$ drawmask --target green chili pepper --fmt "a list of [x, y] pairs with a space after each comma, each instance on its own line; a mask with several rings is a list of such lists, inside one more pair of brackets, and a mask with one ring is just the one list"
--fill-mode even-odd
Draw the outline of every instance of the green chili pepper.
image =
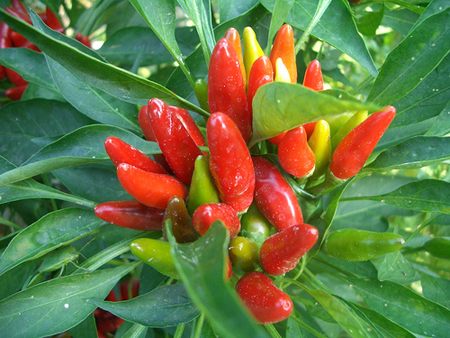
[[195, 93], [201, 108], [205, 110], [205, 111], [209, 111], [208, 95], [207, 82], [202, 79], [197, 79], [194, 86], [194, 91]]
[[260, 247], [263, 243], [275, 230], [271, 224], [264, 216], [259, 210], [254, 202], [249, 208], [247, 212], [242, 216], [241, 221], [241, 235], [248, 238], [252, 240]]
[[397, 251], [401, 248], [405, 241], [400, 235], [392, 233], [380, 233], [354, 229], [341, 229], [343, 230], [332, 231], [327, 237], [322, 247], [322, 249], [327, 255], [344, 260], [351, 261], [365, 261], [385, 255], [385, 254]]
[[343, 126], [345, 125], [345, 123], [355, 114], [348, 112], [344, 112], [346, 113], [340, 113], [342, 114], [328, 116], [324, 118], [328, 123], [330, 127], [330, 134], [332, 138], [336, 132]]
[[309, 137], [308, 143], [315, 156], [315, 169], [313, 174], [311, 178], [315, 179], [321, 177], [325, 173], [331, 158], [331, 147], [330, 128], [328, 124], [325, 120], [320, 120], [316, 123], [313, 134]]
[[341, 128], [339, 128], [333, 136], [331, 140], [332, 147], [333, 151], [337, 146], [350, 132], [352, 130], [357, 126], [367, 119], [368, 115], [367, 111], [356, 112]]
[[178, 273], [176, 270], [170, 250], [170, 246], [168, 242], [147, 238], [141, 238], [132, 242], [130, 246], [131, 252], [139, 259], [145, 263], [149, 265], [162, 274], [175, 279], [179, 279]]
[[434, 238], [429, 241], [425, 243], [425, 250], [433, 256], [439, 258], [446, 259], [450, 259], [450, 240], [449, 238], [437, 237], [438, 238]]
[[246, 271], [253, 271], [258, 264], [259, 256], [259, 249], [255, 242], [252, 239], [241, 236], [237, 236], [231, 240], [229, 248], [229, 253], [231, 261], [233, 266], [241, 270]]

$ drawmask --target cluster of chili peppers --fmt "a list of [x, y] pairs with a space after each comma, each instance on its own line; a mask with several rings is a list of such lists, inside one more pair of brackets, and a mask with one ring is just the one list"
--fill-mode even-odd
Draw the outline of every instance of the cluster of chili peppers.
[[[274, 81], [297, 82], [293, 29], [285, 24], [277, 34], [269, 57], [265, 56], [249, 26], [243, 33], [243, 54], [239, 33], [232, 27], [217, 44], [211, 56], [207, 85], [207, 105], [211, 114], [206, 123], [206, 139], [191, 116], [186, 110], [166, 105], [162, 100], [154, 98], [139, 110], [139, 122], [147, 140], [157, 143], [162, 153], [151, 158], [118, 138], [110, 137], [105, 141], [105, 149], [117, 169], [117, 175], [121, 185], [135, 200], [107, 202], [98, 205], [95, 210], [98, 217], [110, 223], [124, 227], [147, 231], [161, 230], [166, 238], [164, 223], [170, 219], [174, 236], [179, 243], [192, 242], [206, 233], [213, 222], [220, 219], [229, 232], [230, 237], [228, 269], [224, 278], [229, 278], [234, 274], [237, 279], [236, 291], [257, 321], [263, 324], [276, 323], [289, 317], [293, 309], [293, 303], [289, 296], [276, 286], [271, 276], [280, 276], [292, 271], [304, 256], [316, 243], [319, 234], [316, 228], [304, 222], [302, 211], [295, 193], [283, 174], [283, 170], [306, 184], [326, 179], [329, 174], [336, 180], [345, 180], [357, 174], [394, 117], [396, 109], [388, 107], [369, 116], [365, 113], [344, 114], [333, 121], [320, 120], [295, 128], [269, 140], [276, 146], [280, 167], [258, 150], [250, 152], [247, 144], [252, 134], [252, 99], [260, 86]], [[169, 242], [163, 240], [143, 238], [133, 242], [130, 247], [134, 255], [160, 272], [174, 279], [179, 278], [172, 259]], [[314, 90], [323, 90], [323, 82], [319, 61], [314, 61], [308, 66], [303, 85]], [[329, 252], [333, 252], [333, 239], [330, 239]], [[332, 136], [330, 125], [336, 129]]]
[[[39, 48], [20, 34], [11, 29], [6, 23], [0, 21], [0, 49], [7, 48], [28, 48], [35, 51], [40, 52]], [[5, 95], [11, 100], [20, 100], [28, 85], [28, 82], [19, 74], [13, 70], [0, 65], [0, 81], [7, 78], [13, 86], [5, 91]], [[30, 16], [27, 10], [20, 0], [11, 0], [11, 6], [4, 8], [8, 13], [30, 24], [32, 24]], [[57, 16], [47, 7], [45, 13], [39, 13], [39, 16], [48, 27], [65, 35], [65, 30]], [[88, 47], [90, 47], [90, 41], [87, 36], [83, 36], [78, 32], [74, 39], [76, 39]]]

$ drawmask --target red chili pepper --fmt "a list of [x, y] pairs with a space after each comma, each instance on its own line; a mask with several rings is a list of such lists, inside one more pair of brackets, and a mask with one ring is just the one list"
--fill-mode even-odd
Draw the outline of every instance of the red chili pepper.
[[26, 22], [31, 25], [32, 24], [31, 19], [28, 13], [27, 12], [23, 13], [22, 10], [11, 7], [5, 7], [4, 9], [10, 14]]
[[287, 132], [288, 131], [284, 132], [274, 137], [268, 139], [270, 142], [277, 146], [279, 146], [279, 145], [284, 137], [287, 133]]
[[22, 76], [13, 70], [9, 68], [5, 68], [7, 76], [11, 83], [17, 87], [28, 85], [28, 81], [24, 80]]
[[164, 210], [147, 206], [135, 200], [130, 200], [128, 201], [118, 201], [106, 202], [99, 204], [95, 207], [95, 213], [97, 217], [107, 222], [121, 227], [144, 231], [158, 231], [162, 230], [163, 219], [164, 215]]
[[[139, 291], [140, 283], [139, 279], [132, 279], [134, 280], [129, 280], [125, 282], [121, 282], [119, 285], [120, 294], [119, 299], [121, 301], [125, 301], [136, 297], [139, 295]], [[130, 287], [130, 281], [131, 283], [131, 290]]]
[[82, 36], [80, 32], [78, 32], [75, 37], [75, 39], [82, 43], [84, 45], [89, 48], [91, 48], [91, 43], [89, 37], [85, 36]]
[[212, 204], [203, 204], [197, 208], [193, 215], [193, 224], [198, 233], [203, 236], [211, 226], [213, 222], [217, 220], [221, 220], [230, 233], [230, 238], [234, 237], [239, 233], [240, 229], [240, 222], [236, 212], [232, 207], [226, 204], [222, 203], [214, 203]]
[[5, 94], [10, 100], [17, 101], [21, 99], [27, 87], [27, 85], [25, 85], [23, 86], [11, 88], [6, 89]]
[[181, 119], [161, 100], [156, 98], [149, 101], [147, 111], [150, 119], [151, 127], [157, 142], [169, 165], [177, 177], [186, 185], [190, 185], [194, 168], [195, 159], [202, 153], [184, 125]]
[[308, 144], [306, 131], [302, 125], [289, 131], [284, 137], [280, 143], [278, 149], [278, 156], [280, 164], [290, 175], [301, 178], [309, 176], [314, 170], [315, 166], [315, 156]]
[[318, 60], [314, 60], [308, 65], [304, 78], [303, 85], [306, 87], [311, 89], [315, 91], [319, 91], [323, 90], [323, 80], [321, 68], [320, 63]]
[[352, 130], [339, 144], [333, 154], [331, 159], [330, 170], [335, 177], [339, 179], [347, 179], [357, 174], [364, 165], [370, 155], [378, 142], [394, 118], [396, 112], [395, 108], [391, 106], [387, 106], [380, 111], [371, 115], [364, 121]]
[[49, 7], [46, 7], [46, 18], [44, 21], [50, 28], [64, 34], [64, 28], [63, 28], [61, 23], [58, 18]]
[[163, 174], [167, 174], [166, 170], [159, 164], [143, 153], [139, 150], [116, 137], [109, 137], [105, 140], [104, 145], [105, 149], [108, 155], [116, 167], [122, 163], [126, 163], [143, 170], [151, 172]]
[[247, 86], [246, 81], [246, 71], [245, 69], [243, 56], [241, 42], [240, 36], [238, 32], [235, 28], [229, 28], [226, 32], [224, 36], [231, 44], [233, 47], [238, 57], [240, 67], [244, 83], [244, 87], [246, 87]]
[[293, 303], [288, 295], [276, 287], [270, 278], [262, 273], [254, 271], [246, 274], [236, 283], [236, 292], [259, 323], [264, 324], [276, 323], [286, 319], [289, 317], [293, 310]]
[[122, 163], [117, 168], [117, 176], [123, 188], [138, 201], [148, 206], [161, 209], [165, 209], [170, 198], [176, 196], [186, 199], [188, 195], [188, 191], [181, 181], [169, 175], [153, 173], [145, 171], [128, 164]]
[[247, 97], [250, 112], [252, 112], [252, 102], [257, 90], [263, 85], [267, 83], [273, 82], [273, 69], [272, 64], [267, 56], [262, 56], [254, 62], [250, 71], [248, 82]]
[[211, 56], [208, 75], [208, 100], [211, 113], [221, 112], [229, 116], [238, 127], [246, 143], [250, 139], [252, 131], [252, 121], [248, 106], [244, 83], [238, 57], [231, 43], [227, 39], [223, 38], [216, 44]]
[[317, 121], [313, 122], [311, 122], [303, 125], [304, 128], [307, 135], [308, 140], [313, 133], [315, 128]]
[[302, 256], [308, 252], [313, 247], [317, 240], [318, 236], [318, 230], [313, 226], [306, 224], [298, 224], [288, 228], [281, 232], [274, 234], [265, 241], [261, 247], [260, 252], [260, 257], [261, 265], [266, 272], [275, 276], [282, 275], [290, 271], [295, 268]]
[[29, 16], [28, 12], [26, 8], [22, 3], [20, 0], [11, 0], [11, 4], [14, 9], [18, 12], [25, 16]]
[[283, 63], [288, 71], [290, 77], [291, 83], [297, 83], [297, 70], [296, 61], [295, 46], [293, 29], [289, 24], [285, 24], [278, 31], [273, 44], [270, 56], [270, 59], [273, 65], [275, 65], [278, 58], [282, 59]]
[[238, 128], [231, 118], [223, 113], [214, 113], [209, 118], [207, 122], [207, 137], [210, 153], [210, 160], [209, 165], [211, 174], [219, 191], [219, 196], [223, 202], [232, 206], [237, 212], [241, 212], [247, 209], [252, 203], [255, 184], [255, 178], [252, 160], [249, 151], [243, 138]]
[[267, 160], [261, 157], [254, 157], [253, 161], [255, 173], [255, 201], [260, 211], [275, 228], [280, 232], [294, 225], [303, 223], [303, 218], [300, 206], [292, 189], [276, 166]]
[[176, 114], [197, 146], [206, 146], [205, 138], [198, 127], [195, 121], [192, 117], [187, 110], [177, 107], [173, 106], [169, 106], [169, 109]]
[[[143, 132], [145, 137], [147, 141], [157, 142], [154, 134], [152, 129], [149, 117], [147, 113], [149, 107], [145, 105], [140, 108], [138, 118], [139, 124]], [[156, 162], [160, 164], [168, 173], [173, 174], [172, 170], [168, 164], [163, 154], [154, 154], [153, 156]]]

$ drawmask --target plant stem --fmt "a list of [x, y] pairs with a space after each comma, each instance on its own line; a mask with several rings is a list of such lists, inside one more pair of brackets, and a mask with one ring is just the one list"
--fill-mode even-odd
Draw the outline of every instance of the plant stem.
[[196, 325], [194, 336], [193, 338], [200, 338], [201, 336], [202, 331], [204, 322], [205, 316], [202, 312], [198, 319]]
[[176, 330], [174, 334], [173, 338], [181, 338], [183, 334], [185, 328], [185, 324], [180, 324], [182, 325], [177, 326]]
[[266, 324], [265, 327], [270, 334], [273, 338], [282, 338], [278, 331], [276, 329], [273, 325], [274, 324]]

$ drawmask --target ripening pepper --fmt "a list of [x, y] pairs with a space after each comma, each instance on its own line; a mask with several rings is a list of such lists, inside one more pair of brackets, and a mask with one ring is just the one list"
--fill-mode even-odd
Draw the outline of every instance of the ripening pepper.
[[[187, 243], [195, 241], [199, 237], [197, 232], [193, 226], [192, 219], [187, 210], [184, 200], [178, 196], [174, 196], [169, 199], [165, 212], [164, 217], [163, 224], [165, 224], [167, 220], [171, 220], [172, 233], [178, 243]], [[163, 231], [164, 237], [167, 237], [166, 233], [166, 229], [167, 228], [163, 227]]]
[[313, 132], [311, 136], [308, 140], [308, 143], [315, 156], [315, 169], [312, 178], [317, 178], [323, 175], [326, 171], [330, 162], [331, 154], [332, 151], [331, 146], [330, 128], [328, 124], [325, 120], [319, 120], [316, 124]]
[[218, 191], [215, 185], [212, 177], [209, 170], [209, 161], [207, 157], [203, 155], [197, 157], [195, 162], [195, 166], [189, 192], [189, 197], [187, 202], [188, 212], [192, 215], [199, 206], [203, 204], [212, 203], [219, 203], [220, 201]]
[[304, 86], [311, 89], [315, 91], [319, 91], [323, 90], [323, 78], [320, 63], [318, 60], [313, 60], [308, 66], [306, 71], [305, 74], [303, 84]]
[[117, 168], [117, 175], [120, 183], [125, 190], [138, 201], [148, 206], [161, 209], [165, 209], [170, 198], [176, 196], [186, 199], [188, 195], [188, 191], [181, 181], [176, 178], [169, 175], [148, 172], [128, 164], [122, 163]]
[[288, 295], [276, 287], [271, 279], [261, 272], [254, 271], [248, 273], [239, 279], [236, 285], [236, 291], [239, 296], [246, 306], [250, 311], [258, 323], [263, 324], [268, 324], [280, 322], [288, 318], [293, 310], [293, 303]]
[[347, 136], [349, 132], [364, 121], [368, 116], [368, 112], [366, 111], [362, 111], [356, 113], [337, 131], [336, 132], [331, 139], [332, 150], [334, 151], [339, 143]]
[[167, 174], [166, 170], [159, 164], [143, 153], [139, 150], [116, 137], [107, 137], [104, 143], [104, 146], [107, 153], [113, 163], [116, 167], [122, 163], [126, 163], [134, 166], [140, 169], [147, 171], [156, 173]]
[[269, 236], [274, 229], [271, 224], [264, 216], [259, 210], [255, 202], [249, 208], [246, 213], [242, 215], [241, 220], [241, 235], [248, 238], [252, 240], [260, 247], [263, 243]]
[[158, 231], [162, 230], [163, 219], [164, 215], [164, 210], [147, 206], [135, 200], [129, 200], [125, 201], [114, 201], [101, 203], [96, 206], [94, 211], [97, 217], [107, 222], [121, 227], [144, 231]]
[[275, 66], [275, 74], [274, 81], [277, 82], [281, 82], [290, 83], [291, 81], [290, 75], [288, 70], [284, 64], [282, 59], [278, 58], [276, 61]]
[[275, 276], [282, 275], [294, 269], [304, 255], [313, 247], [317, 240], [318, 236], [318, 230], [313, 226], [306, 224], [296, 224], [284, 230], [269, 237], [263, 244], [260, 249], [260, 259], [262, 268], [268, 273]]
[[[149, 100], [147, 112], [149, 116], [151, 127], [157, 142], [167, 162], [177, 178], [179, 178], [185, 185], [190, 185], [191, 180], [194, 169], [194, 163], [196, 158], [202, 153], [195, 141], [193, 136], [189, 132], [186, 126], [190, 117], [180, 115], [179, 111], [170, 109], [162, 100], [154, 98]], [[199, 136], [203, 137], [198, 129]]]
[[[294, 33], [292, 27], [288, 24], [284, 24], [278, 31], [273, 44], [270, 55], [270, 60], [274, 66], [280, 57], [289, 75], [291, 83], [297, 83], [297, 74], [296, 57], [295, 50]], [[276, 68], [275, 73], [276, 78], [278, 70]]]
[[301, 209], [295, 194], [291, 187], [276, 166], [262, 157], [254, 157], [253, 161], [255, 172], [255, 202], [261, 212], [266, 218], [275, 228], [279, 232], [297, 224], [303, 224], [303, 217]]
[[255, 178], [252, 160], [249, 151], [243, 138], [238, 128], [231, 118], [222, 113], [214, 113], [209, 118], [207, 122], [207, 139], [210, 152], [209, 165], [211, 174], [218, 190], [221, 201], [231, 206], [238, 212], [244, 212], [252, 203], [255, 184]]
[[237, 126], [246, 142], [250, 139], [252, 132], [252, 121], [248, 106], [245, 88], [238, 57], [231, 43], [223, 37], [216, 45], [212, 53], [209, 66], [208, 79], [208, 100], [211, 114], [220, 112], [230, 117]]
[[198, 207], [195, 211], [192, 217], [193, 225], [196, 230], [199, 234], [203, 236], [207, 232], [210, 227], [215, 221], [220, 220], [229, 231], [230, 235], [230, 238], [234, 238], [238, 234], [240, 230], [240, 222], [236, 212], [232, 207], [226, 204], [222, 203], [213, 203], [209, 204], [204, 204]]
[[131, 252], [139, 259], [145, 263], [149, 265], [162, 274], [175, 279], [179, 279], [179, 276], [174, 264], [173, 258], [170, 249], [170, 245], [168, 242], [154, 239], [146, 238], [141, 238], [133, 241], [130, 246]]
[[378, 142], [394, 118], [396, 110], [391, 106], [387, 106], [380, 111], [371, 115], [363, 122], [353, 129], [338, 145], [332, 155], [330, 166], [330, 170], [334, 177], [341, 179], [347, 179], [352, 177], [358, 173], [363, 166]]
[[303, 126], [301, 126], [288, 131], [278, 146], [278, 156], [280, 164], [284, 170], [295, 177], [302, 178], [310, 176], [313, 172], [315, 168], [315, 156], [308, 143], [306, 131]]
[[247, 78], [246, 73], [243, 56], [240, 36], [238, 32], [235, 28], [229, 28], [226, 32], [224, 36], [231, 44], [235, 51], [238, 58], [242, 76], [244, 83], [244, 87], [247, 87]]
[[328, 233], [321, 249], [326, 254], [333, 257], [349, 261], [364, 261], [379, 257], [388, 253], [397, 251], [402, 247], [405, 242], [401, 235], [390, 233], [380, 233], [362, 230], [352, 229], [343, 229]]
[[340, 114], [328, 116], [324, 118], [328, 123], [330, 127], [331, 136], [333, 139], [333, 137], [339, 129], [343, 127], [347, 122], [354, 114], [354, 113], [349, 112], [345, 112]]
[[257, 268], [259, 257], [259, 249], [255, 242], [251, 239], [246, 237], [240, 236], [236, 236], [230, 241], [229, 250], [229, 254], [233, 267], [234, 267], [246, 272], [254, 270], [256, 266]]
[[264, 55], [264, 53], [259, 44], [256, 38], [256, 35], [254, 31], [251, 27], [245, 27], [243, 31], [243, 36], [244, 58], [244, 64], [246, 72], [247, 80], [249, 77], [250, 71], [252, 67], [254, 62], [259, 58]]

